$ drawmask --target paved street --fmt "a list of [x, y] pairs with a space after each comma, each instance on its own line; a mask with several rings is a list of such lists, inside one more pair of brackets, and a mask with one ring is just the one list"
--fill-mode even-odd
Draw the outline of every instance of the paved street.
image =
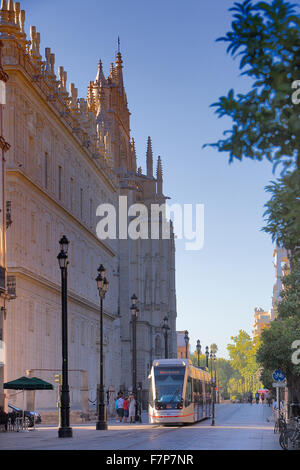
[[58, 439], [56, 427], [41, 426], [33, 431], [0, 433], [0, 449], [12, 450], [19, 449], [50, 450], [55, 449], [94, 450], [98, 449], [113, 450], [196, 450], [201, 449], [216, 450], [279, 450], [278, 435], [273, 434], [273, 422], [268, 420], [272, 409], [265, 405], [233, 404], [222, 404], [216, 406], [216, 427], [211, 427], [211, 421], [207, 420], [190, 426], [178, 427], [162, 427], [145, 423], [132, 425], [110, 420], [108, 431], [96, 431], [94, 425], [79, 425], [73, 426], [73, 439]]

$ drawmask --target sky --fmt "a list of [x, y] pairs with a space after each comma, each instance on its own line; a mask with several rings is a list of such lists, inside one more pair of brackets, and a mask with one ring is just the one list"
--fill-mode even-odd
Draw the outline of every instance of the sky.
[[240, 92], [248, 91], [250, 84], [247, 78], [241, 77], [237, 62], [226, 54], [226, 45], [215, 40], [230, 30], [231, 14], [228, 10], [233, 4], [233, 0], [150, 0], [116, 0], [112, 1], [92, 0], [23, 0], [20, 7], [26, 11], [26, 30], [28, 34], [30, 25], [35, 25], [41, 34], [41, 54], [47, 46], [56, 54], [56, 71], [61, 64], [68, 73], [68, 83], [74, 82], [80, 97], [86, 97], [88, 82], [96, 78], [98, 59], [102, 60], [105, 72], [108, 76], [110, 63], [114, 61], [119, 35], [124, 68], [124, 80], [131, 117], [131, 134], [135, 138], [138, 163], [145, 170], [147, 136], [151, 136], [154, 156], [161, 155], [164, 175], [164, 194], [171, 198], [170, 202], [182, 204], [204, 204], [204, 245], [200, 251], [186, 251], [184, 241], [178, 240], [176, 246], [177, 330], [189, 330], [191, 350], [195, 350], [197, 338], [201, 340], [202, 352], [207, 344], [217, 343], [219, 356], [228, 357], [226, 346], [241, 328], [252, 335], [254, 308], [270, 309], [275, 273], [273, 263], [273, 245], [269, 236], [262, 231], [264, 206], [269, 197], [263, 188], [280, 174], [273, 174], [270, 162], [256, 162], [248, 159], [228, 164], [228, 155], [211, 148], [203, 148], [203, 144], [217, 141], [231, 124], [227, 118], [218, 119], [210, 105], [232, 88]]

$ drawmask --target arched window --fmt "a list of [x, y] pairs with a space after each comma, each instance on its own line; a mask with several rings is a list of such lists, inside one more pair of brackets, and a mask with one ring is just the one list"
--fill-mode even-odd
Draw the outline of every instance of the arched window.
[[155, 356], [156, 358], [160, 358], [162, 353], [161, 340], [160, 336], [157, 335], [155, 339]]

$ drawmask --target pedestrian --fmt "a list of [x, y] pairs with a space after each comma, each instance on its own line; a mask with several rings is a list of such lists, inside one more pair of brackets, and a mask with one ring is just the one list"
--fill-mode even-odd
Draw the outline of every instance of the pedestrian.
[[136, 401], [134, 397], [134, 395], [130, 395], [129, 402], [129, 417], [130, 423], [134, 423], [135, 422], [136, 406]]
[[129, 400], [128, 396], [125, 396], [123, 403], [124, 416], [124, 420], [125, 424], [127, 421], [128, 416], [129, 418]]
[[248, 397], [248, 401], [252, 406], [253, 397], [252, 392], [249, 392]]
[[123, 398], [123, 394], [119, 394], [119, 397], [117, 398], [116, 405], [117, 414], [120, 422], [122, 422], [123, 417], [124, 415], [123, 402], [124, 402]]
[[258, 390], [255, 395], [256, 404], [260, 403], [259, 402], [259, 395]]
[[0, 425], [4, 425], [5, 432], [6, 430], [7, 432], [8, 422], [8, 415], [1, 406], [0, 408]]
[[264, 404], [265, 395], [263, 391], [261, 394], [261, 403]]
[[269, 408], [271, 406], [272, 396], [271, 398], [271, 393], [269, 390], [266, 395], [266, 400], [268, 404]]

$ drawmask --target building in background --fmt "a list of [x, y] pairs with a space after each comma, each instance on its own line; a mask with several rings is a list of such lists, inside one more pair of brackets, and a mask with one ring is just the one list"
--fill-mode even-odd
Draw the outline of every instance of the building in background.
[[255, 338], [259, 336], [264, 328], [269, 325], [272, 320], [274, 319], [272, 309], [268, 311], [263, 310], [262, 308], [257, 308], [257, 306], [254, 310], [254, 323], [253, 338]]
[[[153, 158], [151, 138], [147, 142], [145, 175], [137, 166], [134, 140], [130, 134], [130, 116], [123, 80], [123, 61], [119, 50], [106, 78], [100, 60], [96, 78], [89, 83], [87, 99], [79, 98], [75, 85], [71, 83], [67, 92], [67, 73], [61, 65], [55, 74], [55, 56], [48, 47], [43, 58], [40, 52], [40, 35], [33, 25], [30, 29], [30, 41], [24, 30], [25, 14], [19, 3], [3, 2], [0, 12], [0, 32], [3, 43], [3, 64], [9, 80], [5, 113], [5, 132], [11, 145], [7, 155], [7, 192], [13, 223], [10, 229], [7, 245], [8, 272], [17, 296], [16, 302], [10, 304], [7, 315], [7, 381], [26, 374], [35, 375], [53, 383], [55, 374], [61, 370], [61, 321], [60, 272], [56, 258], [59, 250], [58, 241], [64, 233], [70, 241], [68, 273], [69, 369], [71, 407], [87, 410], [88, 403], [95, 403], [97, 384], [99, 380], [99, 299], [95, 280], [100, 262], [105, 266], [110, 284], [104, 303], [104, 347], [105, 389], [110, 392], [110, 407], [119, 388], [129, 390], [132, 386], [132, 325], [130, 307], [132, 293], [137, 294], [139, 313], [137, 324], [137, 381], [147, 396], [147, 378], [153, 359], [163, 357], [164, 349], [162, 326], [163, 318], [167, 316], [170, 329], [169, 338], [169, 357], [176, 357], [175, 245], [172, 227], [170, 239], [99, 239], [96, 234], [96, 211], [99, 204], [107, 203], [119, 210], [119, 196], [126, 196], [128, 205], [142, 202], [148, 209], [152, 203], [163, 204], [166, 200], [163, 190], [162, 158], [157, 159], [156, 175], [153, 174]], [[35, 408], [53, 408], [56, 404], [56, 394], [51, 391], [36, 392]], [[160, 227], [166, 216], [163, 209], [158, 219]]]
[[275, 270], [275, 283], [273, 288], [272, 305], [273, 315], [276, 319], [276, 306], [280, 298], [280, 293], [283, 287], [282, 280], [283, 276], [289, 273], [289, 262], [288, 253], [286, 249], [276, 246], [273, 253], [274, 262], [273, 262]]
[[286, 249], [276, 246], [273, 253], [275, 273], [275, 282], [273, 287], [272, 304], [272, 308], [268, 311], [266, 311], [261, 308], [255, 308], [254, 313], [254, 325], [253, 336], [254, 338], [260, 335], [261, 331], [273, 321], [277, 316], [277, 304], [280, 299], [280, 293], [283, 288], [282, 279], [285, 275], [289, 273], [289, 264], [288, 253]]
[[[190, 357], [190, 349], [189, 344], [187, 350], [186, 349], [186, 345], [184, 337], [185, 337], [185, 330], [183, 331], [177, 331], [177, 358], [183, 358]], [[186, 354], [187, 351], [187, 356]]]

